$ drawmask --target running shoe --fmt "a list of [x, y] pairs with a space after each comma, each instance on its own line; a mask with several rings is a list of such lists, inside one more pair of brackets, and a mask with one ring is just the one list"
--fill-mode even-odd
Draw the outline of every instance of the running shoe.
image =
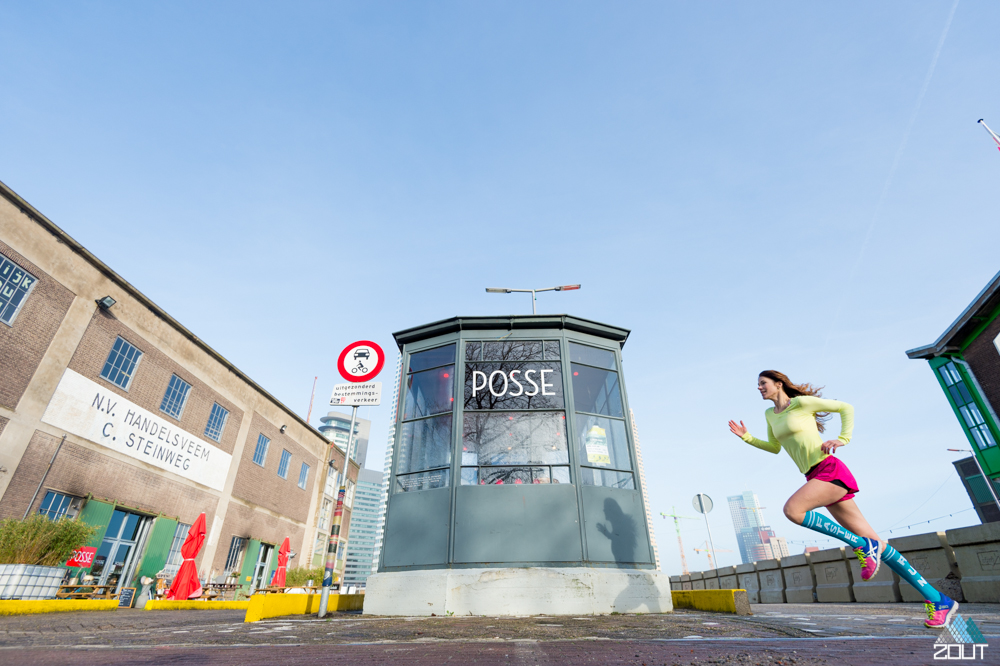
[[867, 546], [856, 548], [854, 551], [858, 559], [861, 566], [861, 576], [863, 581], [867, 581], [875, 577], [878, 572], [880, 565], [881, 557], [885, 547], [881, 541], [863, 537]]
[[936, 602], [925, 601], [925, 607], [928, 619], [925, 623], [925, 626], [931, 628], [939, 628], [946, 627], [951, 623], [957, 612], [959, 607], [959, 603], [942, 594], [940, 602]]

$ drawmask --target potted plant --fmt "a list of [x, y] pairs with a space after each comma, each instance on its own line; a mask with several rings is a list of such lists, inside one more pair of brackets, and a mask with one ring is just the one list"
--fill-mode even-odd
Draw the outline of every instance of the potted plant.
[[39, 513], [23, 520], [7, 519], [0, 522], [0, 599], [54, 599], [65, 574], [65, 562], [72, 556], [73, 552], [84, 545], [95, 535], [99, 528], [74, 520], [67, 519], [52, 521]]

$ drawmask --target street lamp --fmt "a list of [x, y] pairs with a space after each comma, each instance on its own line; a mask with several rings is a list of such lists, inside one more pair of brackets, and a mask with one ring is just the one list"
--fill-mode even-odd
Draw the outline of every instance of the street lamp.
[[948, 451], [959, 452], [967, 452], [972, 454], [972, 457], [990, 492], [996, 505], [1000, 510], [1000, 500], [997, 496], [990, 477], [986, 475], [981, 466], [976, 455], [972, 450], [966, 449], [957, 449], [949, 448]]
[[486, 293], [502, 293], [507, 294], [516, 292], [521, 293], [531, 293], [532, 297], [532, 304], [533, 314], [537, 314], [536, 307], [536, 293], [548, 291], [562, 291], [577, 290], [581, 288], [579, 284], [540, 289], [518, 289], [496, 288], [486, 288]]

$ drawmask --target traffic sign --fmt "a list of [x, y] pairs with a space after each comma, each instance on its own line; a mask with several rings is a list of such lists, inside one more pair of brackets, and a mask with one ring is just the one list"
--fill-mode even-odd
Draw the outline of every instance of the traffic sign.
[[383, 367], [385, 360], [385, 356], [382, 349], [374, 342], [361, 340], [348, 345], [341, 353], [338, 360], [338, 369], [340, 373], [347, 381], [356, 383], [370, 380], [377, 376]]
[[364, 383], [342, 384], [335, 385], [330, 403], [332, 405], [361, 406], [378, 406], [380, 402], [382, 382], [365, 382]]
[[710, 497], [704, 494], [699, 493], [692, 499], [693, 508], [701, 513], [706, 514], [712, 510], [714, 505]]

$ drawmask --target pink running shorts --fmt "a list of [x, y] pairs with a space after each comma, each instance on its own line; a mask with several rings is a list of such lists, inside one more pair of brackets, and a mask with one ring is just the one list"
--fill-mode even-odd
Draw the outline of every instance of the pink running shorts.
[[852, 499], [859, 490], [855, 479], [846, 465], [834, 455], [830, 455], [810, 469], [805, 475], [807, 480], [815, 479], [835, 484], [847, 490], [847, 494], [835, 503]]

